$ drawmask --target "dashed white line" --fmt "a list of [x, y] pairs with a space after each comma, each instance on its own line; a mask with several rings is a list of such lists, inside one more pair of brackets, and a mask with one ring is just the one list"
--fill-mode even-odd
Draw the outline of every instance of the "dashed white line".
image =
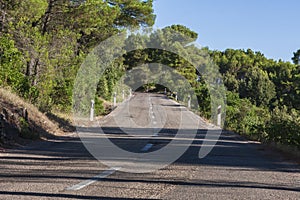
[[149, 150], [153, 145], [154, 144], [149, 143], [145, 145], [141, 150], [141, 151], [145, 151], [144, 152]]
[[116, 171], [120, 169], [120, 167], [113, 167], [99, 174], [88, 180], [82, 182], [73, 186], [66, 188], [66, 190], [72, 190], [74, 191], [79, 190], [91, 184], [92, 184], [100, 179], [106, 178], [108, 176], [112, 174]]

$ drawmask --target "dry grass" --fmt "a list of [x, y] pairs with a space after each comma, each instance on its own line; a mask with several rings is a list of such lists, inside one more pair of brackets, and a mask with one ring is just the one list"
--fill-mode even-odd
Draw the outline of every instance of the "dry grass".
[[[8, 89], [0, 88], [0, 112], [4, 115], [6, 119], [6, 123], [9, 128], [6, 127], [6, 134], [8, 138], [13, 135], [20, 135], [22, 132], [22, 126], [24, 126], [24, 120], [23, 109], [26, 108], [28, 112], [28, 121], [26, 124], [30, 133], [39, 135], [38, 136], [43, 138], [47, 138], [63, 134], [59, 126], [59, 124], [52, 121], [43, 113], [42, 113], [33, 105], [27, 102], [23, 99], [9, 90]], [[13, 131], [12, 127], [19, 131], [19, 134], [12, 133]]]

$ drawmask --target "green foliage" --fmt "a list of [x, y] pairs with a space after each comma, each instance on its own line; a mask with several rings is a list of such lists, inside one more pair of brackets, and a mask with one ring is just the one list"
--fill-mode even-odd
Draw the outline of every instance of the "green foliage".
[[[89, 51], [105, 39], [117, 33], [121, 32], [124, 27], [136, 28], [140, 26], [149, 26], [154, 24], [155, 15], [153, 13], [152, 0], [140, 1], [141, 0], [125, 1], [100, 1], [96, 0], [78, 1], [71, 1], [57, 0], [53, 1], [41, 0], [28, 0], [24, 1], [14, 0], [8, 1], [0, 1], [1, 12], [6, 17], [1, 21], [0, 32], [0, 86], [10, 86], [21, 95], [32, 102], [41, 110], [45, 112], [50, 112], [53, 108], [63, 111], [70, 111], [74, 80], [75, 80], [78, 68]], [[107, 71], [108, 76], [112, 76], [116, 78], [103, 80], [104, 88], [99, 87], [99, 92], [108, 99], [116, 80], [122, 70], [118, 67], [112, 67], [111, 71]]]
[[106, 114], [104, 113], [106, 112], [103, 105], [103, 101], [99, 98], [95, 98], [95, 115], [98, 116], [102, 114]]
[[293, 55], [292, 60], [294, 64], [298, 65], [300, 61], [300, 49], [297, 50], [297, 51], [293, 53]]
[[[230, 92], [228, 92], [227, 99], [226, 122], [226, 127], [239, 133], [244, 134], [264, 142], [272, 142], [295, 146], [299, 147], [300, 138], [299, 137], [299, 110], [300, 106], [299, 73], [299, 67], [288, 62], [276, 61], [266, 58], [259, 52], [254, 52], [249, 49], [247, 51], [227, 49], [225, 52], [212, 51], [211, 55], [216, 63], [220, 66], [220, 71], [223, 75], [224, 82]], [[297, 64], [299, 55], [296, 51], [293, 58], [294, 63]]]
[[299, 113], [295, 110], [293, 110], [289, 112], [286, 107], [281, 108], [283, 109], [276, 108], [272, 111], [271, 116], [272, 116], [270, 120], [268, 121], [267, 125], [266, 130], [268, 133], [268, 140], [277, 143], [294, 146], [298, 147], [300, 150], [300, 118]]
[[296, 108], [298, 104], [295, 100], [299, 91], [295, 83], [297, 79], [297, 74], [299, 74], [296, 66], [288, 62], [276, 61], [266, 58], [259, 52], [254, 52], [248, 48], [248, 51], [228, 49], [223, 52], [217, 51], [212, 51], [210, 54], [215, 62], [220, 67], [220, 71], [223, 75], [224, 83], [228, 90], [234, 92], [238, 92], [240, 97], [250, 99], [252, 103], [258, 106], [267, 107], [273, 110], [274, 106], [282, 106], [287, 105], [289, 109]]
[[246, 98], [250, 99], [253, 103], [259, 106], [262, 105], [269, 105], [270, 101], [274, 98], [276, 94], [275, 90], [275, 86], [273, 82], [269, 80], [268, 73], [257, 67], [253, 67], [255, 68], [251, 68], [245, 72], [245, 75], [239, 75], [242, 76], [242, 77], [239, 84], [239, 93], [241, 98]]
[[240, 99], [238, 93], [228, 92], [227, 97], [226, 118], [226, 122], [225, 127], [231, 130], [233, 130], [241, 134], [247, 135], [252, 138], [257, 139], [264, 140], [266, 136], [264, 132], [266, 122], [270, 119], [270, 115], [266, 109], [261, 108], [257, 107], [251, 103], [248, 99]]
[[167, 38], [172, 40], [170, 41], [180, 41], [183, 45], [185, 42], [185, 44], [196, 41], [198, 34], [197, 33], [182, 25], [178, 25], [172, 25], [164, 28], [162, 31], [167, 32], [170, 30], [174, 31], [179, 34], [172, 34], [173, 37], [177, 37], [175, 38]]
[[198, 86], [195, 89], [195, 93], [197, 97], [197, 99], [199, 106], [199, 110], [202, 116], [206, 118], [210, 118], [211, 116], [211, 101], [209, 91], [206, 84], [203, 82], [200, 83], [196, 85]]
[[[152, 73], [154, 76], [158, 72], [162, 72], [163, 76], [157, 77], [155, 81], [166, 86], [173, 86], [173, 88], [167, 88], [173, 92], [179, 93], [178, 99], [187, 101], [188, 94], [183, 86], [184, 82], [176, 78], [176, 76], [184, 77], [192, 88], [197, 97], [193, 103], [192, 107], [200, 111], [203, 116], [209, 118], [211, 113], [211, 106], [210, 93], [215, 91], [209, 90], [205, 82], [210, 82], [211, 74], [218, 74], [210, 70], [214, 69], [208, 67], [205, 69], [207, 74], [202, 74], [202, 79], [199, 83], [197, 80], [199, 72], [196, 69], [191, 62], [196, 63], [196, 66], [204, 65], [205, 60], [203, 56], [205, 49], [200, 49], [192, 45], [185, 47], [185, 45], [189, 44], [197, 39], [197, 34], [186, 27], [181, 25], [174, 25], [155, 31], [147, 35], [135, 34], [137, 35], [131, 35], [125, 42], [126, 46], [136, 50], [130, 52], [124, 55], [124, 64], [127, 65], [127, 69], [134, 69], [133, 77], [131, 77], [131, 82], [128, 82], [129, 85], [150, 85], [155, 80], [150, 80]], [[148, 69], [137, 67], [145, 63], [158, 63], [173, 68], [172, 73], [161, 67], [153, 66]], [[145, 48], [145, 46], [154, 46], [157, 48]], [[162, 50], [167, 49], [174, 51], [173, 52]], [[197, 100], [199, 102], [200, 108], [198, 105]]]
[[[85, 115], [89, 112], [91, 99], [95, 99], [95, 111], [97, 115], [105, 112], [102, 99], [110, 100], [115, 89], [120, 83], [120, 79], [126, 71], [145, 63], [159, 63], [169, 66], [179, 75], [185, 78], [194, 91], [200, 106], [198, 108], [202, 116], [215, 118], [215, 113], [211, 112], [212, 101], [217, 102], [224, 89], [217, 85], [208, 87], [207, 83], [214, 83], [213, 76], [217, 72], [218, 67], [227, 90], [227, 100], [226, 127], [237, 132], [265, 141], [272, 141], [284, 144], [299, 146], [300, 74], [299, 60], [300, 50], [295, 51], [292, 59], [293, 63], [267, 59], [261, 52], [254, 52], [250, 49], [240, 50], [211, 51], [206, 48], [199, 49], [194, 45], [188, 45], [197, 40], [198, 35], [185, 26], [179, 25], [172, 25], [147, 35], [137, 34], [128, 38], [124, 45], [119, 41], [115, 41], [121, 48], [109, 53], [106, 49], [96, 49], [89, 58], [91, 63], [85, 63], [87, 67], [76, 77], [79, 67], [90, 51], [101, 42], [114, 34], [122, 32], [125, 26], [134, 29], [141, 26], [150, 26], [154, 24], [155, 16], [153, 12], [153, 0], [138, 0], [124, 1], [118, 0], [106, 1], [90, 0], [64, 1], [28, 0], [24, 1], [14, 0], [6, 1], [0, 0], [1, 11], [5, 16], [0, 23], [0, 86], [11, 88], [20, 95], [35, 104], [41, 111], [48, 112], [54, 109], [69, 112], [73, 103], [76, 108], [80, 108]], [[104, 64], [97, 60], [98, 55], [106, 54], [108, 60], [113, 58], [116, 51], [122, 55], [122, 45], [138, 50], [130, 52], [116, 60], [103, 73], [104, 75], [100, 78], [91, 64], [96, 60], [99, 65]], [[137, 80], [141, 80], [140, 85], [154, 86], [150, 75], [163, 69], [161, 68], [145, 70], [141, 68], [136, 71]], [[181, 86], [185, 82], [172, 80], [171, 73], [165, 73], [163, 77], [156, 77], [159, 82], [174, 85], [173, 92], [183, 93]], [[23, 137], [35, 137], [30, 131], [25, 121], [21, 119], [20, 123]], [[209, 53], [217, 67], [212, 67], [213, 63], [202, 56]], [[77, 91], [73, 92], [74, 80], [78, 80]], [[146, 45], [156, 46], [160, 49], [144, 49]], [[197, 63], [198, 71], [189, 62]], [[71, 102], [74, 95], [79, 102]], [[188, 96], [179, 96], [181, 100], [186, 100]], [[162, 49], [172, 49], [175, 53], [169, 52]], [[91, 87], [95, 82], [99, 83], [97, 87]], [[90, 92], [98, 96], [86, 96]], [[211, 99], [212, 94], [219, 98]]]
[[39, 136], [39, 134], [35, 132], [33, 132], [30, 128], [28, 123], [25, 119], [21, 117], [19, 120], [20, 126], [20, 136], [25, 139], [37, 139]]
[[22, 60], [22, 56], [19, 50], [15, 47], [15, 43], [8, 34], [4, 34], [1, 36], [0, 34], [0, 85], [6, 87], [4, 86], [9, 86], [15, 91], [24, 94], [27, 92], [28, 88], [26, 85], [27, 80], [26, 78], [22, 73], [22, 67], [23, 63]]

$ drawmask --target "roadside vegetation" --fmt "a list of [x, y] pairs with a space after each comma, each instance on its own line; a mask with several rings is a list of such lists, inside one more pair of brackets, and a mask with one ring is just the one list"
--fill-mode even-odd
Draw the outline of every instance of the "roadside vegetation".
[[[127, 1], [114, 0], [110, 1], [89, 0], [85, 1], [43, 0], [0, 0], [0, 86], [18, 95], [49, 117], [55, 118], [54, 113], [70, 113], [72, 109], [73, 84], [79, 67], [90, 51], [98, 44], [107, 38], [128, 28], [148, 27], [154, 25], [155, 17], [153, 13], [152, 0], [142, 1], [137, 0]], [[207, 53], [218, 67], [227, 90], [226, 128], [236, 132], [264, 142], [289, 145], [300, 149], [300, 68], [299, 63], [300, 51], [295, 52], [291, 62], [276, 61], [265, 57], [261, 52], [255, 52], [251, 49], [243, 50], [228, 49], [224, 51], [213, 51], [208, 48], [202, 48], [201, 51]], [[117, 82], [125, 72], [142, 63], [160, 63], [170, 66], [186, 78], [194, 89], [199, 105], [198, 110], [200, 114], [206, 118], [210, 118], [210, 95], [206, 84], [199, 73], [184, 59], [169, 52], [165, 52], [158, 50], [146, 49], [131, 52], [116, 60], [110, 68], [105, 71], [104, 76], [100, 78], [95, 99], [96, 114], [100, 115], [106, 113], [108, 109], [107, 102], [111, 100]], [[164, 44], [173, 39], [161, 37], [161, 32], [176, 31], [189, 38], [173, 46], [184, 55], [199, 51], [195, 46], [185, 49], [185, 45], [196, 40], [199, 35], [188, 28], [181, 25], [173, 25], [157, 31], [147, 36], [136, 35], [125, 41], [131, 45], [155, 42]], [[32, 125], [20, 117], [18, 126], [24, 134], [34, 137], [31, 133]], [[1, 94], [6, 90], [1, 89]]]
[[41, 138], [51, 138], [55, 136], [63, 135], [63, 132], [72, 131], [65, 129], [69, 126], [65, 126], [64, 128], [59, 127], [63, 124], [63, 121], [54, 120], [38, 110], [35, 106], [27, 102], [22, 98], [6, 89], [0, 88], [0, 111], [1, 119], [0, 146], [14, 146], [18, 144], [28, 143], [28, 140], [25, 139], [33, 140]]
[[299, 113], [300, 105], [300, 79], [299, 52], [295, 52], [292, 59], [294, 63], [280, 61], [275, 61], [271, 59], [267, 59], [262, 53], [249, 50], [238, 50], [228, 49], [224, 52], [216, 51], [211, 51], [211, 56], [216, 64], [220, 67], [220, 71], [223, 76], [224, 83], [228, 90], [227, 101], [226, 124], [226, 128], [259, 140], [263, 142], [268, 142], [294, 146], [300, 148], [300, 117]]

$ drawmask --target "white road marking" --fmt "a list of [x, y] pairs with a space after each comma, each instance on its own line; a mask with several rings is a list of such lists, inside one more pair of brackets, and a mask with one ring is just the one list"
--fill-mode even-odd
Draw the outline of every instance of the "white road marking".
[[153, 145], [154, 144], [149, 143], [145, 145], [141, 150], [141, 151], [145, 151], [144, 152], [149, 150]]
[[88, 180], [82, 182], [73, 186], [67, 188], [67, 190], [72, 190], [74, 191], [79, 190], [91, 184], [92, 184], [100, 179], [106, 178], [108, 176], [112, 174], [116, 171], [120, 169], [120, 167], [113, 167], [99, 174]]
[[158, 136], [159, 133], [157, 132], [158, 133], [154, 133], [153, 136]]

